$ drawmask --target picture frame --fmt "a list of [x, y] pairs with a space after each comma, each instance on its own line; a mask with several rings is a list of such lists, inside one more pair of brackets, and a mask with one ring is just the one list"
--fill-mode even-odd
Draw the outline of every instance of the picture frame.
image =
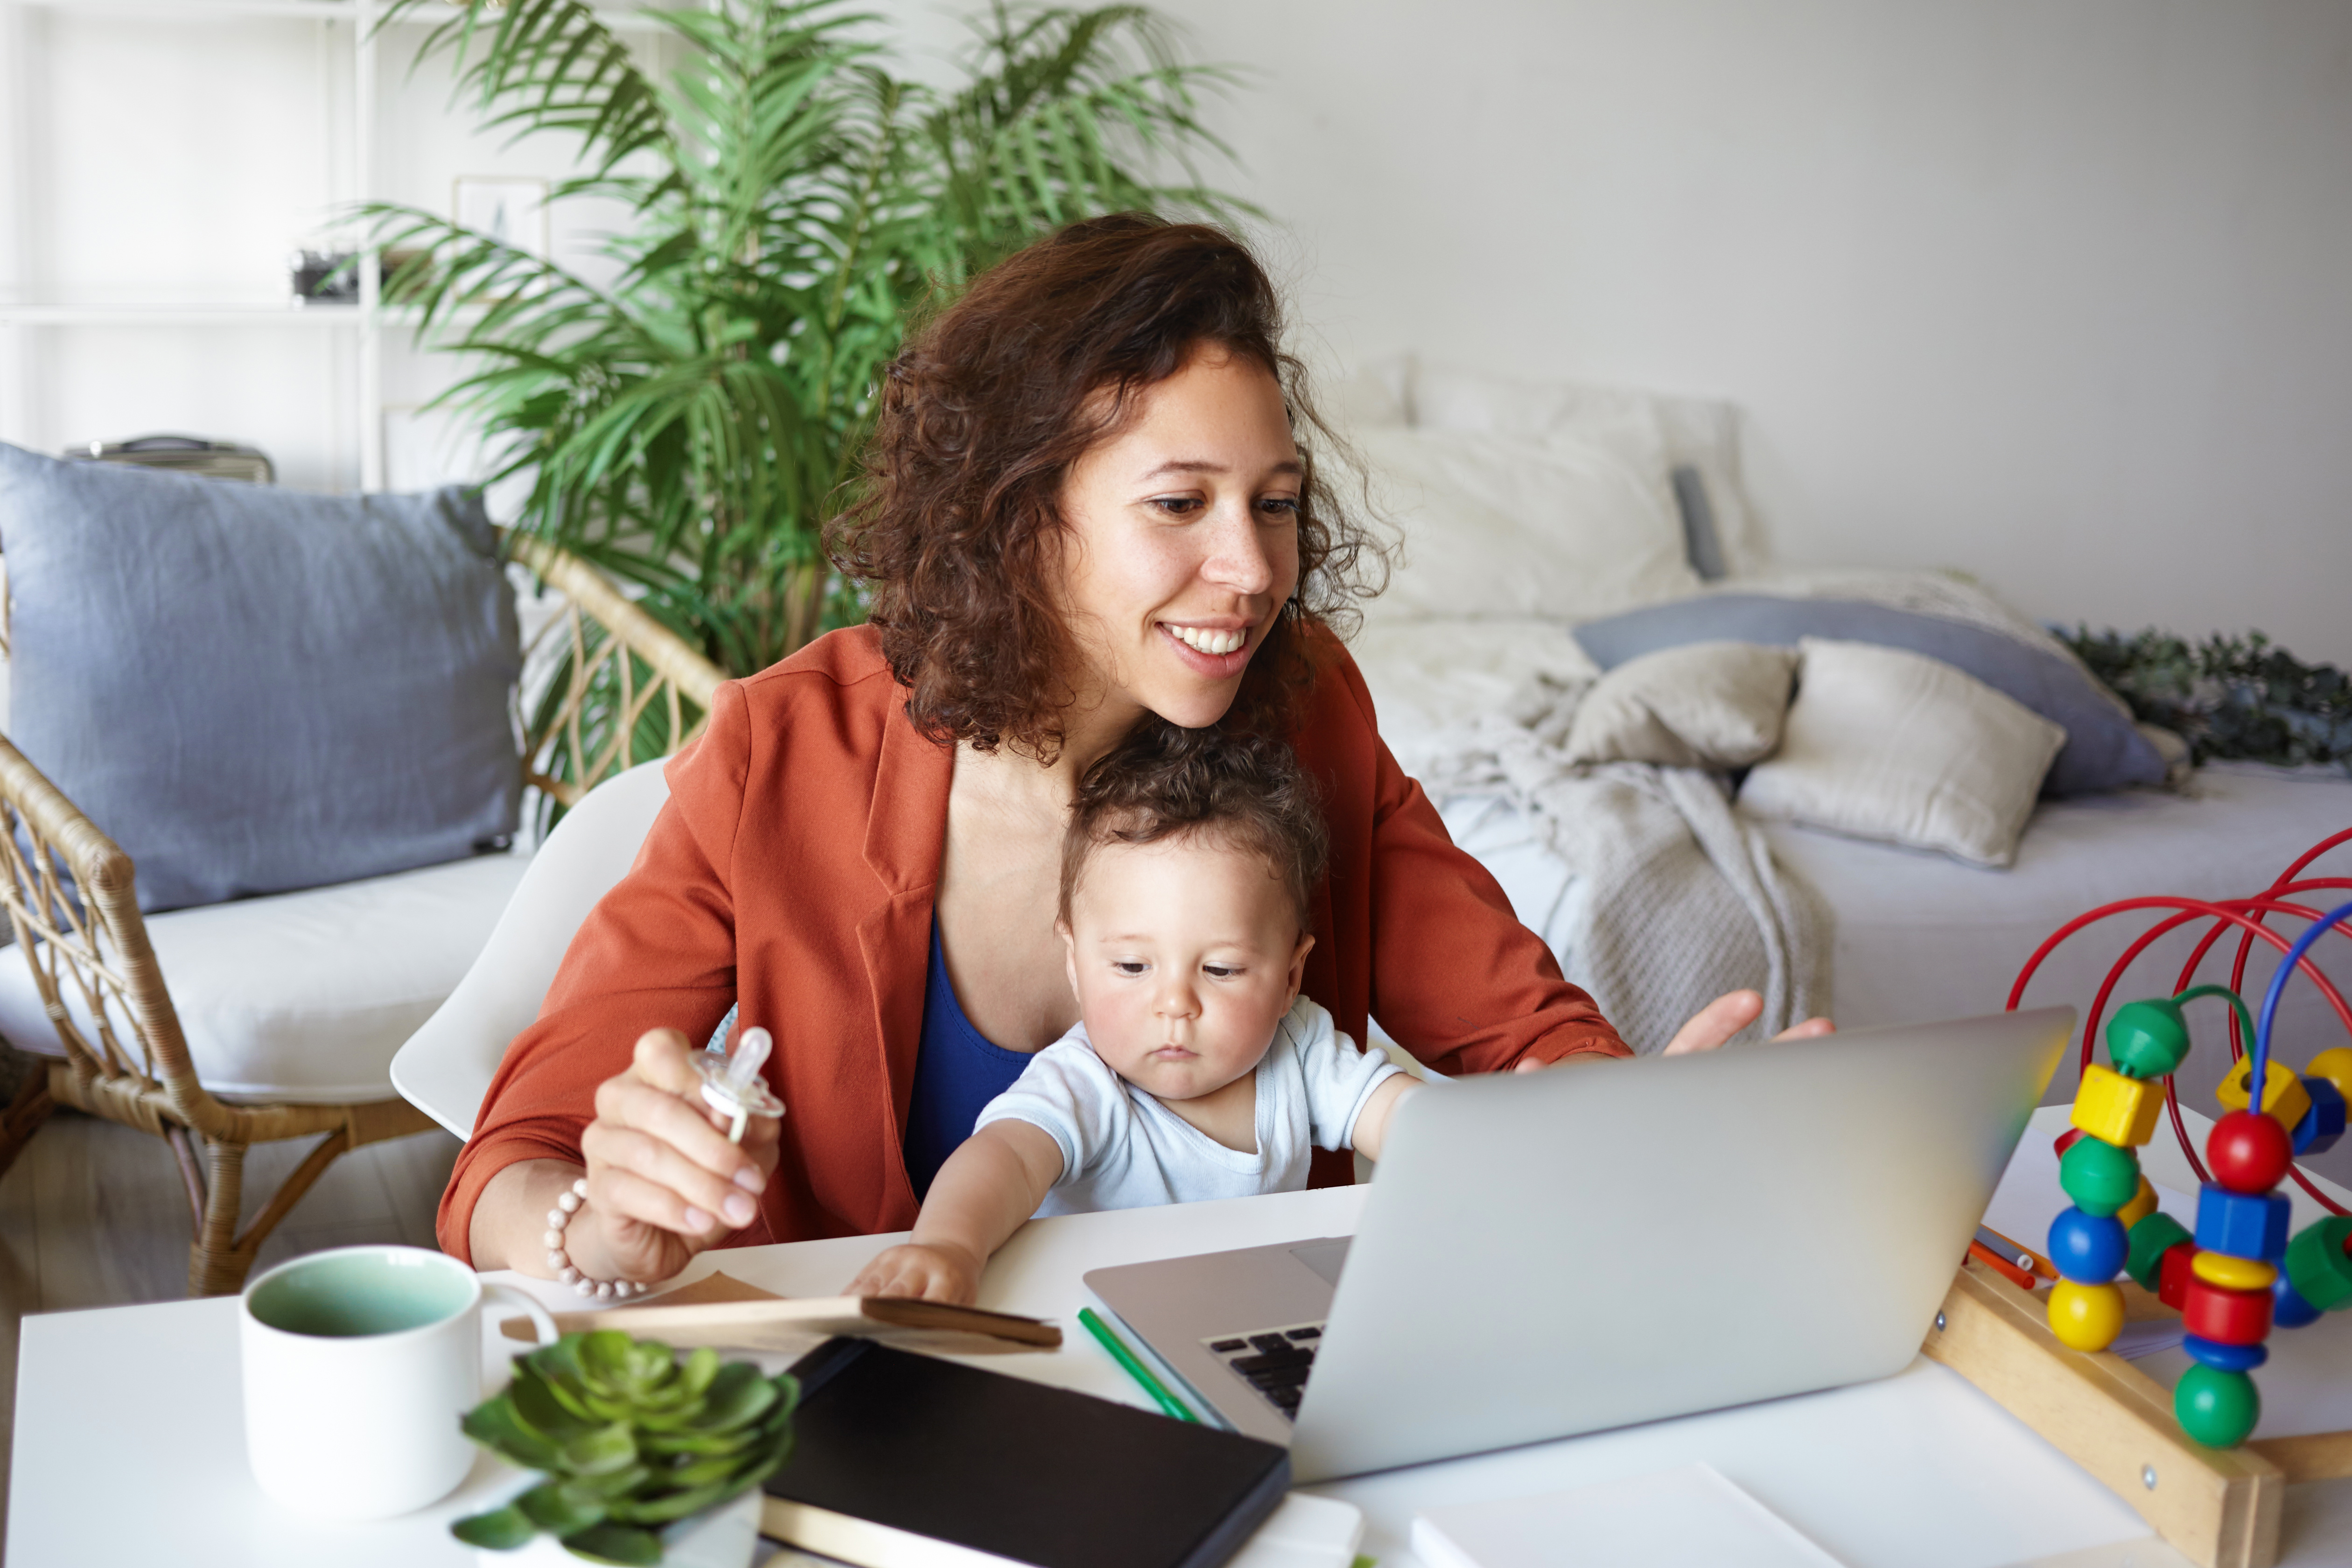
[[527, 254], [544, 259], [551, 254], [551, 238], [548, 209], [549, 182], [542, 178], [506, 175], [458, 175], [453, 183], [453, 221], [466, 228], [501, 239]]

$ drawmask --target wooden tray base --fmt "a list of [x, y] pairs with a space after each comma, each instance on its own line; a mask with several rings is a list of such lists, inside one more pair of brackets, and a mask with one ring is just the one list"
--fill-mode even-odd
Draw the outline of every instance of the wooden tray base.
[[[2173, 1416], [2171, 1393], [2116, 1354], [2072, 1352], [2050, 1332], [2042, 1301], [1979, 1263], [1964, 1264], [1923, 1346], [1924, 1353], [1961, 1374], [2130, 1504], [2165, 1541], [2205, 1568], [2270, 1568], [2276, 1561], [2284, 1491], [2290, 1483], [2352, 1476], [2352, 1431], [2256, 1441], [2231, 1450], [2205, 1448], [2182, 1435]], [[2134, 1300], [2134, 1317], [2150, 1315], [2147, 1302]]]

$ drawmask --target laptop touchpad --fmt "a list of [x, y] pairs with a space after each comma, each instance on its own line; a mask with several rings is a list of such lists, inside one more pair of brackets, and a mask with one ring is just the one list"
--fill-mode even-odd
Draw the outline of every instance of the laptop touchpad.
[[1299, 1261], [1336, 1289], [1352, 1237], [1331, 1237], [1303, 1244], [1289, 1249], [1290, 1256]]

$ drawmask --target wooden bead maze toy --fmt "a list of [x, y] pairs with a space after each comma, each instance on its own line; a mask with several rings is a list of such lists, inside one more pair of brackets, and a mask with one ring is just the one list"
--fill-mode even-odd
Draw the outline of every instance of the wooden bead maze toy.
[[[2221, 902], [2149, 897], [2105, 905], [2062, 927], [2024, 964], [2007, 1004], [2014, 1011], [2032, 976], [2056, 947], [2089, 926], [2120, 916], [2151, 911], [2162, 917], [2125, 949], [2098, 992], [2085, 1024], [2070, 1129], [2056, 1142], [2067, 1206], [2053, 1219], [2037, 1272], [2054, 1277], [2042, 1301], [1980, 1261], [1965, 1264], [1925, 1349], [1969, 1378], [2129, 1501], [2179, 1551], [2214, 1568], [2265, 1568], [2276, 1559], [2284, 1491], [2288, 1483], [2352, 1477], [2352, 1431], [2253, 1441], [2262, 1403], [2254, 1373], [2268, 1359], [2272, 1329], [2298, 1329], [2352, 1304], [2352, 1218], [2294, 1164], [2295, 1157], [2324, 1152], [2344, 1135], [2352, 1091], [2352, 1047], [2322, 1050], [2298, 1074], [2276, 1058], [2273, 1031], [2282, 995], [2296, 972], [2308, 976], [2349, 1032], [2352, 1009], [2310, 954], [2327, 931], [2352, 936], [2352, 901], [2322, 912], [2312, 896], [2352, 888], [2352, 878], [2305, 877], [2315, 860], [2352, 839], [2351, 829], [2316, 844], [2257, 897]], [[2232, 1059], [2201, 1163], [2182, 1115], [2173, 1076], [2191, 1049], [2187, 1005], [2208, 998], [2224, 1001]], [[2127, 968], [2158, 938], [2208, 921], [2170, 994], [2124, 1004], [2105, 1024], [2106, 1066], [2094, 1060], [2102, 1018]], [[2130, 1319], [2179, 1315], [2191, 1363], [2169, 1394], [2128, 1362], [2106, 1352]], [[2200, 1186], [2194, 1231], [2162, 1212], [2138, 1158], [2165, 1114]], [[2239, 995], [2255, 942], [2283, 953], [2255, 1016]], [[2234, 932], [2238, 944], [2228, 984], [2194, 983], [2212, 948]], [[2289, 1176], [2329, 1215], [2290, 1237]], [[2280, 918], [2309, 922], [2293, 941], [2268, 922]]]

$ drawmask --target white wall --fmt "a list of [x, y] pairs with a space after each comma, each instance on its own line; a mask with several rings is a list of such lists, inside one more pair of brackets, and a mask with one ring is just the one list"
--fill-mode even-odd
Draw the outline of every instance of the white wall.
[[[1243, 63], [1260, 74], [1213, 112], [1244, 162], [1228, 181], [1278, 217], [1270, 250], [1295, 284], [1302, 322], [1342, 359], [1407, 350], [1504, 372], [1555, 374], [1729, 395], [1751, 411], [1751, 475], [1784, 558], [1799, 563], [1957, 564], [2042, 617], [2198, 631], [2262, 626], [2306, 656], [2352, 664], [2352, 6], [2336, 0], [1163, 0], [1199, 58]], [[0, 110], [1, 164], [34, 174], [0, 205], [0, 292], [21, 298], [273, 298], [281, 257], [349, 193], [348, 150], [335, 142], [337, 37], [302, 21], [202, 26], [0, 3], [0, 47], [19, 84]], [[45, 446], [168, 426], [276, 440], [291, 483], [349, 484], [350, 353], [310, 333], [0, 329], [0, 437]], [[383, 71], [387, 184], [400, 196], [438, 206], [455, 173], [561, 169], [561, 148], [503, 149], [448, 109], [439, 71], [408, 83], [400, 49]], [[922, 55], [951, 44], [974, 1], [896, 0]], [[446, 370], [394, 352], [384, 373], [394, 403], [418, 401]]]
[[1751, 411], [1751, 475], [1784, 559], [1801, 563], [1961, 566], [2042, 618], [2183, 630], [2264, 626], [2305, 657], [2352, 664], [2352, 9], [2332, 0], [1956, 0], [1937, 5], [1874, 0], [1162, 0], [1189, 27], [1195, 57], [1255, 65], [1264, 75], [1215, 115], [1246, 164], [1236, 186], [1280, 218], [1302, 318], [1346, 358], [1407, 349], [1502, 372], [1552, 374], [1729, 395]]

